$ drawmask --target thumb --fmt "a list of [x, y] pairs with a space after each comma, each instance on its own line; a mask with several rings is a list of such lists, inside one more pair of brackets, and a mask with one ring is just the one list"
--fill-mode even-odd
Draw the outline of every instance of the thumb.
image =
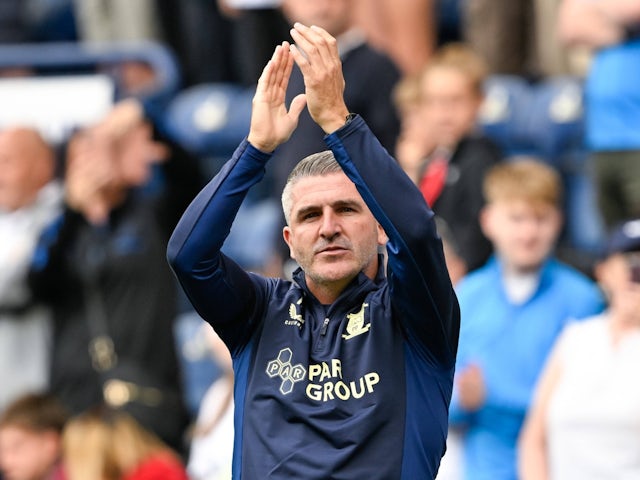
[[297, 121], [302, 111], [306, 105], [306, 95], [303, 93], [296, 96], [292, 101], [289, 110], [289, 114], [293, 119]]

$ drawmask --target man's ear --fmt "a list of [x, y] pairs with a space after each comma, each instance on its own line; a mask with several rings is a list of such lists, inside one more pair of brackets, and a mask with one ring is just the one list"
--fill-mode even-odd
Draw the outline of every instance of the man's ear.
[[378, 232], [377, 241], [378, 245], [383, 246], [389, 241], [388, 237], [382, 226], [379, 224], [377, 224], [377, 228]]
[[288, 225], [283, 228], [283, 237], [289, 248], [290, 252], [290, 258], [296, 261], [291, 241], [292, 235], [291, 229]]

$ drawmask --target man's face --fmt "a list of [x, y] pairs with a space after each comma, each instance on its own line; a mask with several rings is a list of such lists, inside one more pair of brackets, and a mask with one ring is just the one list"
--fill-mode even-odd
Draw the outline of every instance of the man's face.
[[484, 209], [481, 216], [481, 223], [486, 236], [491, 240], [497, 253], [505, 263], [507, 268], [519, 271], [529, 271], [537, 269], [550, 254], [553, 248], [561, 227], [561, 215], [557, 208], [551, 205], [542, 203], [533, 205], [524, 200], [512, 199], [502, 199], [488, 204]]
[[442, 67], [434, 67], [425, 76], [421, 85], [421, 115], [423, 123], [429, 130], [429, 134], [438, 146], [453, 148], [459, 141], [463, 137], [472, 131], [475, 127], [477, 114], [482, 100], [464, 75], [455, 69]]
[[309, 288], [313, 291], [315, 286], [337, 286], [342, 290], [361, 270], [372, 279], [375, 275], [377, 268], [377, 247], [387, 242], [385, 234], [362, 199], [355, 186], [342, 172], [325, 175], [302, 178], [292, 187], [292, 205], [290, 215], [290, 224], [284, 228], [283, 234], [291, 252], [291, 256], [304, 270]]
[[54, 466], [58, 456], [59, 441], [56, 432], [34, 432], [15, 426], [7, 426], [0, 429], [0, 468], [5, 480], [44, 480]]
[[300, 22], [308, 26], [316, 25], [323, 28], [334, 37], [343, 33], [350, 27], [352, 19], [353, 0], [283, 0], [282, 7], [283, 11], [288, 19], [291, 23]]

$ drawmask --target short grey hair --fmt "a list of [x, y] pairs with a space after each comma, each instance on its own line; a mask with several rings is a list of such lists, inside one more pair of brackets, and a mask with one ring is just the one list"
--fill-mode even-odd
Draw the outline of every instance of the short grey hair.
[[289, 175], [282, 193], [281, 201], [283, 210], [287, 225], [289, 225], [291, 212], [293, 206], [292, 191], [293, 187], [300, 179], [313, 176], [320, 176], [339, 172], [343, 172], [341, 167], [330, 150], [326, 150], [321, 152], [309, 155], [300, 161], [294, 168]]

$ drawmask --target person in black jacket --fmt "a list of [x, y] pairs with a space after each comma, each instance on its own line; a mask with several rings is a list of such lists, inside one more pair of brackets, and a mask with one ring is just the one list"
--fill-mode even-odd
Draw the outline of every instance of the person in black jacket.
[[[152, 125], [147, 121], [139, 104], [132, 99], [119, 104], [99, 125], [82, 130], [70, 140], [66, 159], [64, 212], [40, 237], [29, 278], [30, 285], [36, 297], [50, 304], [54, 313], [54, 338], [51, 373], [51, 389], [73, 414], [103, 402], [129, 409], [138, 420], [176, 449], [181, 449], [183, 432], [187, 418], [182, 402], [181, 383], [172, 327], [176, 312], [177, 289], [163, 256], [169, 233], [177, 221], [176, 215], [191, 199], [200, 185], [199, 171], [176, 146], [155, 140]], [[163, 184], [150, 189], [153, 168], [157, 165], [163, 170]]]

